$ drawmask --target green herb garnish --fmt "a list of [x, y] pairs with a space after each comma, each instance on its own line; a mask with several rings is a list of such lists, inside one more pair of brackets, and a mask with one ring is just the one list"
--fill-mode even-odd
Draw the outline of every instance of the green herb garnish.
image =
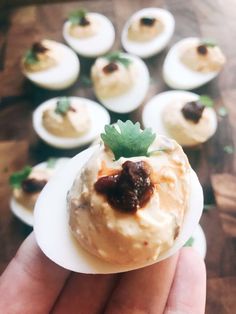
[[28, 177], [32, 170], [33, 169], [29, 166], [24, 167], [21, 171], [13, 173], [10, 177], [9, 180], [10, 185], [14, 188], [20, 188], [23, 181]]
[[184, 244], [184, 247], [192, 247], [194, 242], [194, 238], [192, 237], [190, 237], [188, 241]]
[[223, 117], [227, 116], [228, 112], [227, 108], [223, 107], [220, 107], [218, 110], [218, 114], [222, 117]]
[[200, 44], [205, 46], [208, 47], [213, 47], [217, 46], [217, 44], [214, 40], [210, 39], [203, 39]]
[[27, 64], [32, 64], [30, 65], [38, 63], [39, 61], [36, 54], [33, 50], [34, 49], [29, 49], [25, 54], [25, 55], [24, 59]]
[[91, 87], [92, 85], [92, 81], [89, 76], [84, 75], [80, 77], [82, 78], [80, 79], [83, 86], [87, 87]]
[[68, 111], [70, 108], [70, 102], [68, 97], [61, 97], [57, 102], [56, 106], [55, 111], [57, 114], [65, 115]]
[[47, 161], [47, 168], [54, 168], [56, 163], [57, 163], [58, 158], [50, 157]]
[[122, 64], [127, 68], [132, 62], [129, 58], [122, 56], [122, 53], [119, 51], [116, 51], [112, 52], [104, 56], [109, 62], [118, 62]]
[[149, 156], [148, 148], [154, 140], [156, 136], [149, 128], [141, 130], [139, 121], [134, 124], [128, 119], [125, 123], [118, 119], [117, 126], [111, 125], [105, 125], [105, 133], [101, 133], [101, 137], [104, 142], [112, 151], [115, 157], [115, 160], [117, 160], [121, 157], [126, 157], [126, 158], [138, 156]]
[[213, 204], [204, 204], [203, 211], [206, 212], [216, 207], [215, 206], [214, 204]]
[[199, 98], [200, 103], [206, 107], [212, 107], [214, 106], [214, 102], [213, 102], [212, 98], [208, 97], [210, 96], [205, 95], [201, 95]]
[[228, 154], [233, 154], [234, 152], [234, 147], [231, 145], [226, 145], [226, 147], [225, 145], [223, 149], [224, 151], [225, 152]]
[[84, 9], [80, 9], [82, 10], [78, 10], [70, 13], [69, 17], [69, 21], [70, 21], [72, 25], [78, 25], [82, 23], [80, 22], [86, 18], [87, 11]]

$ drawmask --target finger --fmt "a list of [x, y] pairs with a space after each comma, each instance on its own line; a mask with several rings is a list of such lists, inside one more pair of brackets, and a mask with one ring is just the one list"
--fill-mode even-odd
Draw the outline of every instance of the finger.
[[44, 314], [49, 312], [53, 304], [64, 284], [69, 274], [68, 271], [58, 266], [47, 258], [38, 247], [35, 240], [33, 232], [24, 242], [13, 259], [5, 270], [0, 279], [0, 313], [22, 313], [26, 314], [31, 313]]
[[91, 275], [77, 274], [73, 273], [69, 279], [61, 294], [57, 303], [56, 304], [52, 313], [60, 314], [68, 313], [73, 314], [75, 313], [88, 314], [102, 313], [107, 299], [109, 298], [115, 284], [117, 276], [113, 275]]
[[132, 313], [154, 313], [156, 314], [163, 313], [173, 279], [178, 257], [178, 252], [177, 254], [165, 260], [148, 267], [130, 272], [124, 273], [113, 293], [110, 301], [107, 306], [105, 313], [110, 314], [123, 313], [127, 314]]
[[176, 313], [187, 314], [204, 314], [205, 312], [206, 283], [206, 274], [204, 261], [202, 259], [192, 248], [183, 248], [180, 253], [175, 276], [168, 300], [166, 309], [165, 314], [172, 314]]

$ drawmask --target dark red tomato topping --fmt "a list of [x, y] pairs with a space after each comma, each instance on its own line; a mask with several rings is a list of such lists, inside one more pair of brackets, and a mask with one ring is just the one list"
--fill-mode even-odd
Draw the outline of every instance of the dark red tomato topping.
[[198, 123], [200, 119], [202, 116], [203, 111], [205, 107], [206, 106], [202, 105], [199, 101], [193, 101], [185, 104], [181, 111], [182, 111], [182, 113], [187, 120], [190, 120], [194, 122], [194, 123]]
[[206, 55], [208, 51], [207, 52], [207, 47], [204, 45], [199, 45], [197, 48], [197, 52], [202, 55]]
[[118, 65], [116, 63], [112, 62], [110, 62], [110, 63], [106, 65], [103, 69], [103, 72], [107, 74], [111, 73], [117, 70], [118, 70]]
[[82, 26], [86, 26], [90, 25], [90, 21], [85, 17], [82, 17], [79, 22], [79, 25]]
[[39, 42], [35, 42], [32, 46], [32, 51], [35, 53], [44, 53], [48, 51], [48, 50], [49, 49], [44, 46]]
[[153, 18], [144, 17], [140, 19], [140, 23], [141, 25], [150, 26], [150, 27], [153, 26], [156, 20], [157, 19]]
[[22, 186], [23, 191], [27, 193], [31, 193], [40, 192], [46, 184], [47, 182], [47, 180], [39, 180], [32, 178], [28, 178], [23, 181], [21, 186]]

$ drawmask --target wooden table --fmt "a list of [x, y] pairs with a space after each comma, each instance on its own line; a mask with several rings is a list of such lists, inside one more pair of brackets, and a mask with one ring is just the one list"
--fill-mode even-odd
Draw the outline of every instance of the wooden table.
[[[233, 0], [224, 1], [216, 0], [197, 1], [171, 0], [138, 0], [134, 1], [118, 0], [95, 0], [93, 1], [81, 1], [81, 7], [85, 7], [89, 10], [100, 12], [108, 16], [114, 24], [117, 32], [116, 42], [113, 49], [120, 49], [120, 32], [125, 21], [131, 13], [145, 6], [158, 6], [169, 9], [174, 15], [176, 20], [176, 29], [170, 45], [174, 43], [181, 38], [188, 36], [200, 36], [215, 39], [224, 50], [228, 60], [226, 66], [219, 77], [196, 92], [200, 94], [209, 94], [214, 98], [216, 105], [216, 110], [222, 106], [227, 108], [229, 114], [225, 117], [219, 117], [219, 125], [217, 133], [209, 142], [194, 150], [186, 150], [193, 168], [197, 171], [204, 189], [205, 203], [211, 205], [209, 210], [205, 211], [202, 217], [201, 222], [207, 238], [208, 250], [206, 260], [208, 276], [208, 289], [206, 313], [213, 314], [227, 313], [232, 314], [236, 306], [236, 256], [235, 252], [236, 244], [236, 178], [235, 174], [236, 166], [236, 158], [233, 150], [236, 138], [236, 90], [234, 89], [236, 68], [235, 42], [236, 34], [236, 13]], [[19, 62], [20, 57], [27, 47], [34, 41], [44, 38], [48, 38], [63, 41], [61, 31], [63, 22], [71, 10], [79, 6], [75, 2], [65, 4], [37, 5], [8, 10], [1, 15], [0, 28], [0, 97], [2, 97], [0, 104], [0, 200], [1, 204], [0, 215], [0, 271], [2, 272], [25, 237], [31, 232], [31, 228], [27, 227], [12, 215], [9, 208], [10, 189], [8, 185], [8, 178], [10, 173], [19, 169], [27, 163], [34, 164], [44, 160], [50, 156], [72, 156], [80, 150], [63, 151], [54, 149], [46, 145], [37, 138], [32, 128], [31, 116], [34, 109], [43, 101], [54, 96], [63, 95], [76, 95], [94, 98], [92, 88], [85, 83], [93, 60], [82, 59], [82, 71], [79, 81], [72, 87], [64, 92], [51, 92], [34, 87], [24, 79], [20, 71]], [[168, 89], [161, 76], [161, 69], [166, 51], [156, 56], [147, 60], [152, 79], [147, 100], [157, 93]], [[111, 114], [112, 120], [131, 118], [135, 121], [141, 118], [141, 109], [130, 115], [123, 115]]]

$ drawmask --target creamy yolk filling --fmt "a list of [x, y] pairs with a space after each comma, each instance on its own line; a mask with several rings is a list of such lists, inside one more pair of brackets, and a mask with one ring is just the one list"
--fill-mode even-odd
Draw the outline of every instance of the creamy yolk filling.
[[93, 17], [91, 17], [88, 13], [85, 18], [84, 17], [80, 23], [80, 24], [75, 25], [71, 24], [69, 28], [69, 34], [73, 37], [80, 39], [85, 39], [96, 35], [99, 31], [100, 26], [98, 21]]

